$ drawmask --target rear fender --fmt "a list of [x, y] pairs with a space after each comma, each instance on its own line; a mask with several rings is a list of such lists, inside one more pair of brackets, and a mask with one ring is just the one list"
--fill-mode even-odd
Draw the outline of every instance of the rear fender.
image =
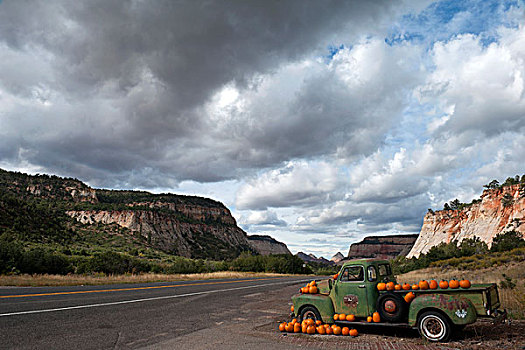
[[302, 309], [306, 306], [312, 306], [316, 307], [320, 314], [323, 322], [328, 323], [333, 323], [334, 308], [331, 298], [327, 295], [319, 294], [297, 294], [292, 297], [292, 300], [296, 314], [296, 315], [300, 315]]
[[454, 325], [464, 325], [476, 322], [477, 316], [476, 309], [470, 300], [464, 297], [457, 295], [434, 293], [436, 294], [420, 294], [411, 302], [409, 310], [409, 317], [408, 321], [411, 326], [416, 326], [418, 316], [423, 312], [435, 309], [440, 311], [448, 317]]

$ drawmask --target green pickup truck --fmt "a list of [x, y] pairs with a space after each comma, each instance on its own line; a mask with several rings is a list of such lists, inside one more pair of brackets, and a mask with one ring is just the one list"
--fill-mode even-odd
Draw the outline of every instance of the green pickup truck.
[[[388, 260], [363, 259], [345, 262], [336, 278], [317, 282], [318, 294], [297, 294], [292, 297], [294, 316], [301, 320], [309, 318], [343, 326], [373, 325], [417, 328], [422, 336], [432, 342], [444, 342], [450, 339], [454, 329], [462, 329], [465, 325], [473, 323], [480, 317], [489, 317], [498, 320], [506, 318], [506, 311], [499, 311], [500, 303], [496, 284], [475, 284], [467, 289], [443, 289], [378, 291], [377, 284], [381, 282], [396, 281]], [[333, 320], [335, 314], [351, 314], [355, 316], [355, 321]], [[380, 322], [368, 323], [366, 318], [375, 312], [380, 314]], [[403, 297], [409, 292], [413, 292], [416, 296], [409, 304]]]

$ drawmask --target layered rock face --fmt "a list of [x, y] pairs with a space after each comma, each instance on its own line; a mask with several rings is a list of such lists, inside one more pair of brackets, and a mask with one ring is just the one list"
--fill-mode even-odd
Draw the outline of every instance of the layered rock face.
[[417, 234], [410, 234], [406, 235], [375, 236], [366, 237], [362, 242], [351, 244], [348, 255], [348, 259], [365, 258], [392, 259], [400, 255], [404, 256], [409, 253], [418, 236]]
[[251, 235], [247, 237], [249, 243], [259, 254], [264, 255], [287, 254], [291, 254], [291, 253], [285, 244], [276, 240], [269, 236], [265, 235]]
[[335, 263], [336, 264], [337, 264], [344, 259], [344, 257], [341, 252], [339, 252], [337, 253], [329, 260]]
[[431, 248], [443, 242], [448, 243], [452, 241], [460, 242], [464, 239], [478, 237], [490, 246], [495, 236], [508, 231], [514, 230], [525, 236], [525, 189], [519, 185], [513, 185], [484, 191], [481, 197], [481, 202], [475, 203], [461, 210], [443, 210], [434, 212], [430, 211], [425, 215], [424, 222], [418, 239], [407, 257], [419, 257], [420, 254], [428, 252]]
[[308, 255], [302, 252], [299, 252], [295, 255], [304, 261], [307, 262], [312, 262], [324, 265], [334, 265], [334, 262], [326, 259], [322, 257], [319, 257], [319, 258], [312, 254], [308, 254]]

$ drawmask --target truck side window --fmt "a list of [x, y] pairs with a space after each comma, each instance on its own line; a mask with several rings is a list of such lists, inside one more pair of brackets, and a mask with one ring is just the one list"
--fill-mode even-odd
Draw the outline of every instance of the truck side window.
[[372, 265], [368, 267], [368, 281], [372, 282], [377, 280], [377, 272], [375, 266]]
[[345, 269], [342, 276], [341, 277], [341, 281], [364, 281], [364, 274], [363, 267], [361, 266], [350, 266]]
[[386, 264], [381, 264], [378, 266], [379, 270], [379, 274], [382, 278], [382, 276], [387, 276], [391, 275], [391, 272], [390, 265]]

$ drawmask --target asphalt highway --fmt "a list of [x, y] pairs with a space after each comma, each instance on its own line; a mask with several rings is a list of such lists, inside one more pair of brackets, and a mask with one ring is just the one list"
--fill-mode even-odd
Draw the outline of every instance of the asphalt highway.
[[245, 296], [260, 292], [260, 298], [264, 298], [264, 291], [304, 284], [308, 279], [304, 277], [262, 277], [264, 278], [185, 281], [166, 283], [63, 287], [28, 287], [22, 288], [0, 287], [0, 349], [87, 349], [140, 348], [150, 346], [217, 325], [236, 318], [246, 301]]

